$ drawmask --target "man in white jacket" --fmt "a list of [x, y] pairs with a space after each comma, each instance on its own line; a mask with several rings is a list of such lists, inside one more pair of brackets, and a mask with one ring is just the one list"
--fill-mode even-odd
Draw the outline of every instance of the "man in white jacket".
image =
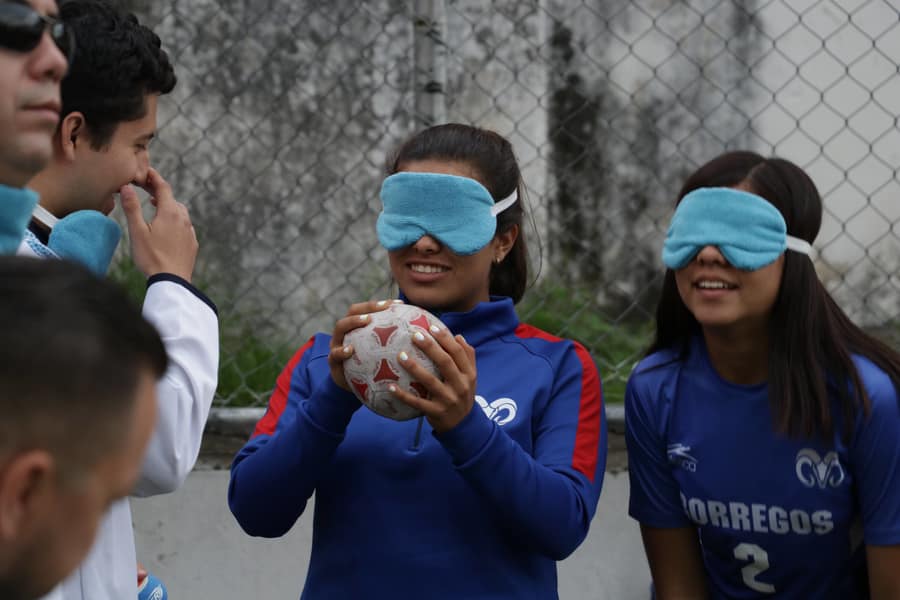
[[[115, 196], [119, 194], [127, 222], [134, 264], [148, 277], [143, 315], [160, 330], [171, 363], [158, 388], [158, 419], [134, 494], [140, 496], [168, 493], [179, 487], [195, 464], [217, 382], [218, 358], [218, 323], [215, 305], [191, 283], [198, 245], [186, 207], [174, 199], [170, 186], [150, 165], [148, 146], [156, 130], [156, 107], [159, 96], [172, 90], [177, 80], [158, 37], [134, 18], [99, 0], [76, 0], [60, 4], [61, 19], [73, 30], [79, 53], [62, 85], [62, 110], [50, 163], [29, 184], [40, 194], [40, 205], [18, 253], [49, 257], [63, 256], [89, 264], [95, 271], [104, 270], [118, 237], [109, 234], [112, 221], [103, 216], [114, 208]], [[130, 600], [137, 597], [137, 566], [130, 508], [127, 500], [115, 504], [105, 518], [89, 557], [50, 597], [56, 600]], [[133, 183], [149, 192], [157, 213], [149, 224], [145, 221]]]

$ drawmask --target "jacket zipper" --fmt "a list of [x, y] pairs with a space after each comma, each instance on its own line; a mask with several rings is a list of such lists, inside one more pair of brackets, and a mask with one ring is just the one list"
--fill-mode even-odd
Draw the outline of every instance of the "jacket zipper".
[[421, 434], [423, 426], [424, 416], [420, 416], [417, 420], [417, 424], [416, 431], [413, 442], [412, 446], [410, 448], [411, 451], [417, 451], [420, 449], [421, 439]]

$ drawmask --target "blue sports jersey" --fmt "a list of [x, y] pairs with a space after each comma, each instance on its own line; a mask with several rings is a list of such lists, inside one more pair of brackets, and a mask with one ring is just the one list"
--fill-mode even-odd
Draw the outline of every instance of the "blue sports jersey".
[[332, 381], [327, 361], [331, 337], [319, 333], [298, 351], [280, 377], [267, 410], [253, 437], [234, 459], [228, 505], [243, 528], [252, 535], [275, 537], [288, 532], [315, 492], [313, 544], [303, 598], [477, 599], [557, 598], [556, 563], [574, 550], [586, 536], [599, 497], [606, 459], [606, 437], [599, 379], [594, 363], [584, 348], [519, 322], [510, 299], [482, 303], [468, 313], [446, 313], [439, 315], [448, 328], [475, 348], [478, 373], [476, 401], [470, 413], [455, 428], [437, 435], [424, 418], [399, 423], [377, 415]]
[[850, 599], [865, 597], [865, 545], [900, 544], [900, 412], [896, 392], [888, 376], [864, 357], [853, 358], [872, 403], [872, 417], [866, 420], [859, 411], [850, 443], [841, 442], [839, 418], [832, 438], [791, 438], [774, 432], [766, 384], [743, 386], [724, 381], [710, 364], [702, 338], [696, 337], [685, 360], [679, 362], [674, 352], [662, 351], [645, 358], [634, 370], [626, 391], [626, 430], [631, 488], [630, 514], [643, 525], [660, 528], [698, 527], [711, 598]]

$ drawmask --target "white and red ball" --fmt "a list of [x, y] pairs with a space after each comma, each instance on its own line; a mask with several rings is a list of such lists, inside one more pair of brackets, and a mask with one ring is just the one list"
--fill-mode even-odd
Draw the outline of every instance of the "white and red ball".
[[427, 336], [431, 325], [442, 326], [440, 320], [425, 309], [405, 304], [393, 304], [387, 309], [370, 314], [371, 321], [365, 326], [355, 329], [345, 335], [343, 345], [353, 345], [354, 354], [343, 362], [344, 372], [348, 385], [359, 400], [377, 414], [399, 421], [408, 420], [421, 416], [421, 412], [412, 408], [395, 397], [388, 389], [392, 384], [421, 397], [427, 397], [427, 391], [399, 364], [398, 354], [404, 351], [421, 366], [440, 378], [438, 370], [429, 357], [412, 342], [412, 336], [418, 329]]

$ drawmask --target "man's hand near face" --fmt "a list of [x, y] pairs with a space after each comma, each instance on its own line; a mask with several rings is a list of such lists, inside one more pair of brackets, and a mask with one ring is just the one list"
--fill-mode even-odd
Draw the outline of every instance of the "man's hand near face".
[[172, 273], [190, 283], [199, 247], [187, 208], [174, 198], [170, 186], [155, 169], [150, 168], [146, 180], [141, 187], [151, 195], [150, 201], [156, 208], [156, 215], [149, 223], [144, 220], [138, 195], [131, 185], [123, 186], [120, 191], [121, 203], [126, 218], [131, 244], [133, 262], [147, 278], [159, 273]]

